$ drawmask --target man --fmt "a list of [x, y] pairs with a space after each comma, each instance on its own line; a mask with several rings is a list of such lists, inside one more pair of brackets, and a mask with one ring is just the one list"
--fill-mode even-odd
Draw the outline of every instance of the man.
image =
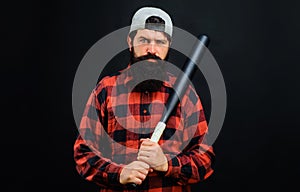
[[[127, 41], [131, 55], [131, 59], [127, 68], [115, 74], [102, 78], [92, 92], [88, 100], [79, 128], [80, 133], [74, 145], [74, 156], [77, 170], [82, 177], [100, 186], [100, 191], [191, 191], [190, 185], [206, 179], [213, 173], [213, 160], [215, 156], [212, 146], [205, 143], [205, 137], [208, 129], [200, 99], [193, 87], [189, 86], [177, 107], [174, 111], [166, 124], [166, 128], [158, 143], [154, 142], [149, 139], [162, 114], [166, 102], [172, 92], [176, 77], [166, 70], [165, 60], [167, 59], [172, 38], [173, 26], [170, 16], [163, 10], [153, 7], [145, 7], [138, 10], [133, 17]], [[130, 184], [136, 184], [135, 188]]]

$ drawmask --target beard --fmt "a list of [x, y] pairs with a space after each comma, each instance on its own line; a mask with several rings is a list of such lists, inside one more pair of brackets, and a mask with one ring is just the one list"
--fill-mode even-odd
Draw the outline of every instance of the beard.
[[132, 73], [133, 81], [134, 85], [136, 85], [134, 89], [134, 91], [145, 92], [145, 91], [154, 92], [160, 90], [163, 84], [163, 81], [166, 80], [166, 72], [164, 68], [164, 60], [163, 60], [159, 57], [153, 54], [149, 53], [145, 55], [139, 57], [135, 57], [134, 55], [134, 51], [132, 48], [131, 53], [131, 67], [130, 69]]
[[142, 81], [143, 82], [137, 84], [134, 88], [133, 91], [136, 92], [155, 92], [160, 90], [163, 84], [163, 82], [159, 80], [155, 80], [151, 79], [152, 80], [148, 80]]

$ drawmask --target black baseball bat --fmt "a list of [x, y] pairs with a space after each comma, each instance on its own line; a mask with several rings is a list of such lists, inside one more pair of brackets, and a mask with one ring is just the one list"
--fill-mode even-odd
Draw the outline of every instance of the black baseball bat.
[[165, 106], [165, 110], [163, 112], [162, 116], [155, 129], [150, 139], [154, 142], [158, 142], [166, 126], [166, 124], [172, 112], [176, 107], [178, 103], [184, 94], [188, 85], [189, 79], [191, 80], [197, 68], [197, 64], [201, 59], [209, 43], [209, 39], [207, 35], [202, 35], [198, 37], [199, 41], [196, 42], [192, 50], [193, 50], [192, 54], [191, 55], [185, 62], [182, 68], [182, 72], [175, 82], [174, 86], [173, 87], [173, 93], [171, 93], [169, 97]]
[[[184, 72], [179, 76], [175, 82], [173, 89], [174, 91], [170, 95], [165, 106], [165, 109], [160, 120], [156, 126], [150, 140], [154, 142], [158, 142], [166, 126], [166, 124], [173, 111], [176, 107], [185, 92], [188, 85], [189, 79], [191, 80], [192, 79], [197, 68], [197, 64], [202, 58], [205, 51], [208, 46], [210, 41], [207, 35], [201, 35], [197, 38], [200, 40], [196, 42], [192, 50], [193, 50], [192, 54], [191, 55], [185, 62], [182, 68], [182, 72]], [[133, 183], [128, 184], [129, 187], [135, 188], [137, 185]]]

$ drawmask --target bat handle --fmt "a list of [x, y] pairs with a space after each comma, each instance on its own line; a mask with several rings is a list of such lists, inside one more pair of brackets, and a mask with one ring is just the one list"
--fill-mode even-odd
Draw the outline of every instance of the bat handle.
[[[166, 124], [165, 123], [160, 121], [156, 126], [154, 131], [150, 139], [152, 141], [157, 143], [159, 140], [166, 126]], [[130, 183], [126, 185], [130, 188], [135, 188], [138, 186], [134, 183]]]
[[161, 122], [157, 122], [159, 123], [157, 124], [151, 137], [150, 140], [157, 143], [159, 140], [166, 126], [166, 125], [165, 123], [160, 121]]

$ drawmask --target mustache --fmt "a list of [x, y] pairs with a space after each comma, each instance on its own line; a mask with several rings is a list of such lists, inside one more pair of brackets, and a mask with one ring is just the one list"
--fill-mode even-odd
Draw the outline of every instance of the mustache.
[[161, 60], [159, 61], [163, 60], [158, 56], [154, 54], [152, 54], [148, 52], [147, 54], [142, 56], [136, 57], [133, 56], [132, 60], [132, 64], [137, 62], [146, 60], [150, 59]]
[[139, 56], [141, 57], [136, 57], [137, 59], [142, 60], [152, 59], [163, 60], [158, 56], [154, 54], [148, 53], [146, 54], [148, 55]]

